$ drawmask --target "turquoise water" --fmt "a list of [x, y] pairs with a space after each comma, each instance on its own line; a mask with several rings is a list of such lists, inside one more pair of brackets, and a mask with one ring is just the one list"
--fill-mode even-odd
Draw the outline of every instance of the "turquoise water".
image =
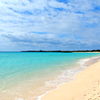
[[[63, 71], [68, 70], [74, 68], [76, 64], [77, 65], [76, 61], [77, 62], [81, 59], [92, 58], [90, 57], [100, 56], [100, 54], [98, 53], [48, 53], [24, 52], [0, 52], [0, 91], [3, 91], [10, 88], [15, 86], [16, 88], [16, 85], [21, 84], [24, 82], [28, 84], [28, 85], [32, 82], [31, 86], [34, 86], [33, 91], [40, 87], [44, 87], [45, 83], [48, 82], [53, 82], [53, 81], [55, 78], [63, 73]], [[64, 77], [66, 76], [67, 77], [63, 79], [63, 81], [68, 78], [66, 73], [66, 75]], [[9, 99], [11, 100], [18, 100], [13, 98], [13, 99]], [[60, 81], [56, 81], [60, 84], [61, 84]], [[27, 100], [32, 100], [30, 99], [24, 99]], [[48, 90], [47, 88], [46, 92]], [[62, 82], [62, 77], [61, 80]], [[38, 99], [33, 99], [36, 100]]]

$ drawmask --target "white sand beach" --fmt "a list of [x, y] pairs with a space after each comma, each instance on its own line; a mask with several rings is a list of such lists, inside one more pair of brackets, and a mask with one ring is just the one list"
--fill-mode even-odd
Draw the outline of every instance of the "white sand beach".
[[91, 65], [84, 70], [80, 72], [74, 77], [76, 79], [72, 81], [60, 86], [59, 88], [50, 92], [44, 96], [43, 96], [41, 100], [100, 100], [100, 61], [99, 61], [96, 63]]

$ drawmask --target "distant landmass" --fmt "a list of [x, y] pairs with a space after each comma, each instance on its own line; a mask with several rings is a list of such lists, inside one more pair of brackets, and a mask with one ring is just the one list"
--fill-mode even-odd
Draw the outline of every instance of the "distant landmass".
[[80, 52], [100, 52], [100, 50], [98, 49], [96, 50], [33, 50], [21, 51], [22, 52], [58, 52], [67, 53]]

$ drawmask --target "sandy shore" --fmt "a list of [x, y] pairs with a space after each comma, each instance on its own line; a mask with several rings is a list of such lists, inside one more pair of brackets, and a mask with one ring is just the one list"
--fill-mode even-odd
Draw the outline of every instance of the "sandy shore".
[[59, 88], [51, 92], [50, 92], [44, 96], [43, 96], [41, 100], [100, 100], [100, 61], [98, 61], [98, 62], [88, 67], [84, 70], [80, 72], [74, 77], [75, 79], [76, 80], [72, 81], [60, 86]]

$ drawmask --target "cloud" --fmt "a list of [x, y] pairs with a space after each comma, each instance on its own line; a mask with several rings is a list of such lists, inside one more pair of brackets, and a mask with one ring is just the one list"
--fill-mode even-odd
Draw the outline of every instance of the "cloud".
[[[7, 49], [6, 43], [10, 45], [10, 46], [14, 48], [13, 50], [33, 48], [34, 49], [41, 49], [44, 45], [44, 48], [49, 49], [57, 49], [75, 49], [78, 47], [80, 50], [83, 46], [81, 45], [84, 45], [84, 49], [87, 48], [95, 48], [95, 44], [97, 49], [97, 44], [99, 44], [100, 40], [99, 36], [100, 32], [100, 5], [100, 1], [98, 0], [83, 0], [55, 0], [7, 0], [0, 0], [0, 37], [5, 39], [3, 42], [1, 38], [0, 41], [0, 45], [3, 44], [5, 45], [5, 49], [3, 50], [7, 50], [8, 48]], [[19, 44], [21, 44], [21, 49], [19, 45]], [[10, 50], [12, 50], [13, 49], [9, 49]]]

